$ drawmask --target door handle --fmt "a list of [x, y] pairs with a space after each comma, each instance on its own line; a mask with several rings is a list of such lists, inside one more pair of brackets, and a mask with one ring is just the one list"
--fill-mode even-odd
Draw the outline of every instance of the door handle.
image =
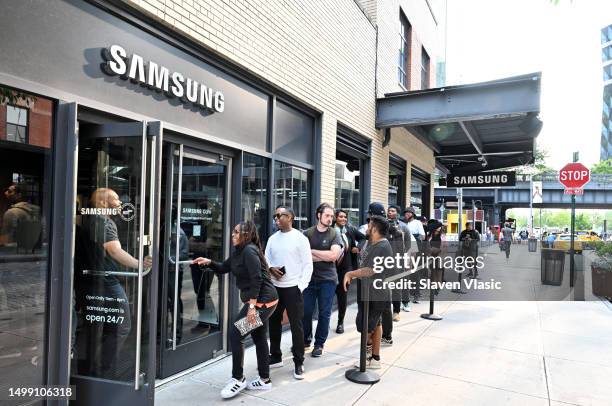
[[175, 272], [173, 310], [173, 325], [172, 323], [173, 332], [172, 349], [176, 351], [177, 334], [178, 304], [178, 299], [179, 291], [178, 287], [179, 279], [179, 265], [181, 261], [176, 261], [177, 258], [180, 259], [180, 234], [182, 195], [182, 180], [183, 158], [183, 146], [182, 143], [179, 147], [178, 168], [177, 203], [176, 223], [175, 260]]
[[[140, 276], [138, 272], [134, 272], [124, 271], [126, 272], [118, 271], [106, 271], [90, 270], [84, 269], [82, 271], [84, 275], [101, 276], [119, 276], [136, 277]], [[150, 272], [152, 268], [146, 268], [141, 275], [146, 276]]]

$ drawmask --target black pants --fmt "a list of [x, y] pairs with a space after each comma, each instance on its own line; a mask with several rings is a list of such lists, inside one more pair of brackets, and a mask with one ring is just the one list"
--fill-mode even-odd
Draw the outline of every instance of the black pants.
[[338, 324], [343, 324], [346, 312], [347, 306], [347, 291], [344, 290], [343, 282], [346, 271], [342, 272], [338, 271], [339, 284], [337, 285], [335, 293], [336, 295], [338, 307]]
[[[277, 305], [268, 308], [264, 307], [257, 309], [261, 318], [263, 325], [255, 329], [250, 332], [251, 336], [256, 347], [256, 353], [259, 376], [263, 379], [269, 379], [269, 350], [267, 338], [268, 324], [268, 319], [273, 313]], [[239, 380], [243, 378], [244, 350], [244, 341], [246, 337], [241, 335], [239, 331], [232, 323], [230, 327], [229, 335], [232, 354], [232, 377]], [[246, 303], [236, 317], [235, 321], [240, 319], [246, 316], [249, 307]]]
[[391, 305], [389, 301], [386, 305], [382, 313], [381, 319], [382, 323], [382, 330], [383, 328], [382, 336], [383, 338], [392, 339], [393, 323], [393, 317]]
[[292, 346], [293, 360], [296, 365], [302, 365], [304, 361], [304, 333], [303, 329], [304, 303], [302, 294], [298, 287], [292, 287], [284, 288], [276, 287], [279, 299], [276, 309], [269, 319], [270, 349], [270, 358], [272, 363], [280, 362], [282, 359], [282, 353], [280, 348], [282, 332], [282, 321], [284, 310], [287, 310], [292, 336]]

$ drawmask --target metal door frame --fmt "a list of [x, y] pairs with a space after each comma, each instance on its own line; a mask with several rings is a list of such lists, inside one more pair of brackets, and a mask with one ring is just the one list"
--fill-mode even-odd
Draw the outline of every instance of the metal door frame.
[[[227, 258], [230, 253], [230, 228], [224, 225], [230, 224], [232, 216], [232, 155], [220, 153], [213, 147], [214, 152], [207, 151], [207, 146], [197, 146], [192, 143], [185, 142], [174, 137], [167, 137], [168, 146], [174, 146], [172, 154], [179, 157], [179, 189], [177, 207], [177, 214], [180, 214], [181, 204], [182, 165], [184, 157], [223, 166], [225, 169], [223, 215], [223, 257]], [[168, 373], [168, 369], [176, 369], [167, 366], [166, 361], [179, 348], [176, 344], [176, 322], [178, 318], [178, 301], [176, 297], [178, 293], [178, 283], [175, 279], [174, 292], [175, 298], [173, 306], [173, 328], [172, 347], [166, 349], [168, 316], [165, 308], [156, 308], [163, 313], [157, 317], [160, 321], [160, 333], [159, 364], [157, 370], [157, 376], [164, 376], [160, 379], [166, 380], [198, 365], [186, 365], [182, 370]], [[224, 274], [220, 280], [222, 284], [221, 299], [221, 334], [219, 338], [221, 345], [221, 349], [213, 352], [212, 358], [202, 361], [202, 364], [228, 352], [228, 337], [227, 333], [229, 321], [230, 283], [229, 274]], [[166, 189], [162, 191], [165, 195], [166, 205], [171, 207], [173, 202], [175, 165], [173, 157], [166, 170]], [[167, 295], [168, 277], [166, 266], [162, 266], [159, 272], [166, 272], [162, 279], [162, 287], [160, 300], [164, 300]], [[198, 340], [183, 344], [181, 350], [193, 345], [211, 345], [203, 343], [210, 337], [203, 337]], [[171, 215], [171, 209], [166, 208], [166, 216]], [[164, 245], [164, 255], [171, 254]], [[176, 249], [179, 249], [178, 239], [179, 235], [177, 231], [177, 238]], [[179, 278], [175, 269], [175, 278]]]
[[[160, 189], [161, 149], [163, 138], [163, 123], [141, 121], [140, 122], [104, 124], [99, 127], [100, 130], [110, 130], [109, 134], [103, 131], [99, 134], [94, 134], [93, 137], [142, 137], [142, 161], [140, 190], [141, 196], [140, 206], [139, 247], [139, 267], [136, 276], [139, 280], [136, 309], [136, 347], [134, 384], [81, 375], [69, 375], [71, 383], [78, 387], [77, 395], [85, 390], [89, 393], [84, 397], [78, 397], [88, 405], [94, 399], [102, 400], [103, 404], [113, 401], [129, 402], [132, 406], [153, 405], [154, 401], [155, 385], [156, 317], [150, 317], [149, 322], [148, 347], [148, 361], [146, 379], [142, 379], [141, 345], [142, 341], [142, 317], [147, 316], [143, 312], [143, 278], [147, 275], [150, 279], [149, 283], [150, 308], [157, 308], [157, 288], [158, 262], [154, 258], [152, 268], [145, 272], [143, 265], [145, 247], [142, 243], [148, 244], [150, 256], [154, 256], [159, 248], [159, 239]], [[74, 184], [72, 192], [72, 201], [76, 201], [77, 186], [79, 133], [78, 128], [78, 111], [75, 107], [75, 117], [77, 124], [74, 161]], [[141, 134], [131, 133], [118, 135], [114, 132], [121, 130], [121, 126], [137, 125], [141, 124]], [[146, 191], [149, 187], [149, 221], [145, 225]], [[70, 228], [72, 253], [74, 249], [74, 217], [71, 217]], [[124, 393], [119, 395], [119, 399], [106, 399], [109, 393], [117, 394], [120, 387]], [[74, 270], [72, 263], [70, 267], [73, 276]], [[72, 304], [73, 288], [70, 293]], [[149, 176], [146, 175], [149, 168]]]

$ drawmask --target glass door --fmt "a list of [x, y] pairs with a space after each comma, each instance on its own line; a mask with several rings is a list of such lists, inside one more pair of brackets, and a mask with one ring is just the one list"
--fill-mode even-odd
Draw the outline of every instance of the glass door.
[[75, 404], [91, 406], [116, 404], [136, 406], [153, 404], [155, 360], [155, 313], [148, 310], [155, 307], [156, 297], [153, 293], [156, 286], [158, 234], [156, 230], [159, 205], [157, 186], [161, 141], [161, 126], [158, 122], [148, 126], [143, 122], [96, 124], [79, 121], [79, 136], [77, 182], [77, 210], [75, 221], [74, 288], [72, 335], [72, 381], [78, 388]]
[[158, 376], [164, 378], [211, 359], [225, 351], [225, 340], [227, 305], [228, 275], [218, 276], [209, 270], [190, 265], [193, 259], [202, 256], [221, 262], [228, 254], [229, 204], [228, 188], [230, 160], [199, 151], [191, 150], [179, 144], [164, 143], [162, 188], [165, 192], [163, 197], [162, 240], [164, 253], [160, 265], [161, 272], [160, 279], [160, 358]]

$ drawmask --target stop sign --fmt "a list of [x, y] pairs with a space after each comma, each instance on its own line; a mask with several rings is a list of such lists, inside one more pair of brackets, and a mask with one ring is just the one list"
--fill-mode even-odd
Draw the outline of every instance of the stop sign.
[[590, 170], [581, 163], [569, 163], [562, 168], [559, 173], [559, 180], [566, 188], [571, 189], [577, 189], [582, 188], [585, 184], [589, 182], [590, 178]]

